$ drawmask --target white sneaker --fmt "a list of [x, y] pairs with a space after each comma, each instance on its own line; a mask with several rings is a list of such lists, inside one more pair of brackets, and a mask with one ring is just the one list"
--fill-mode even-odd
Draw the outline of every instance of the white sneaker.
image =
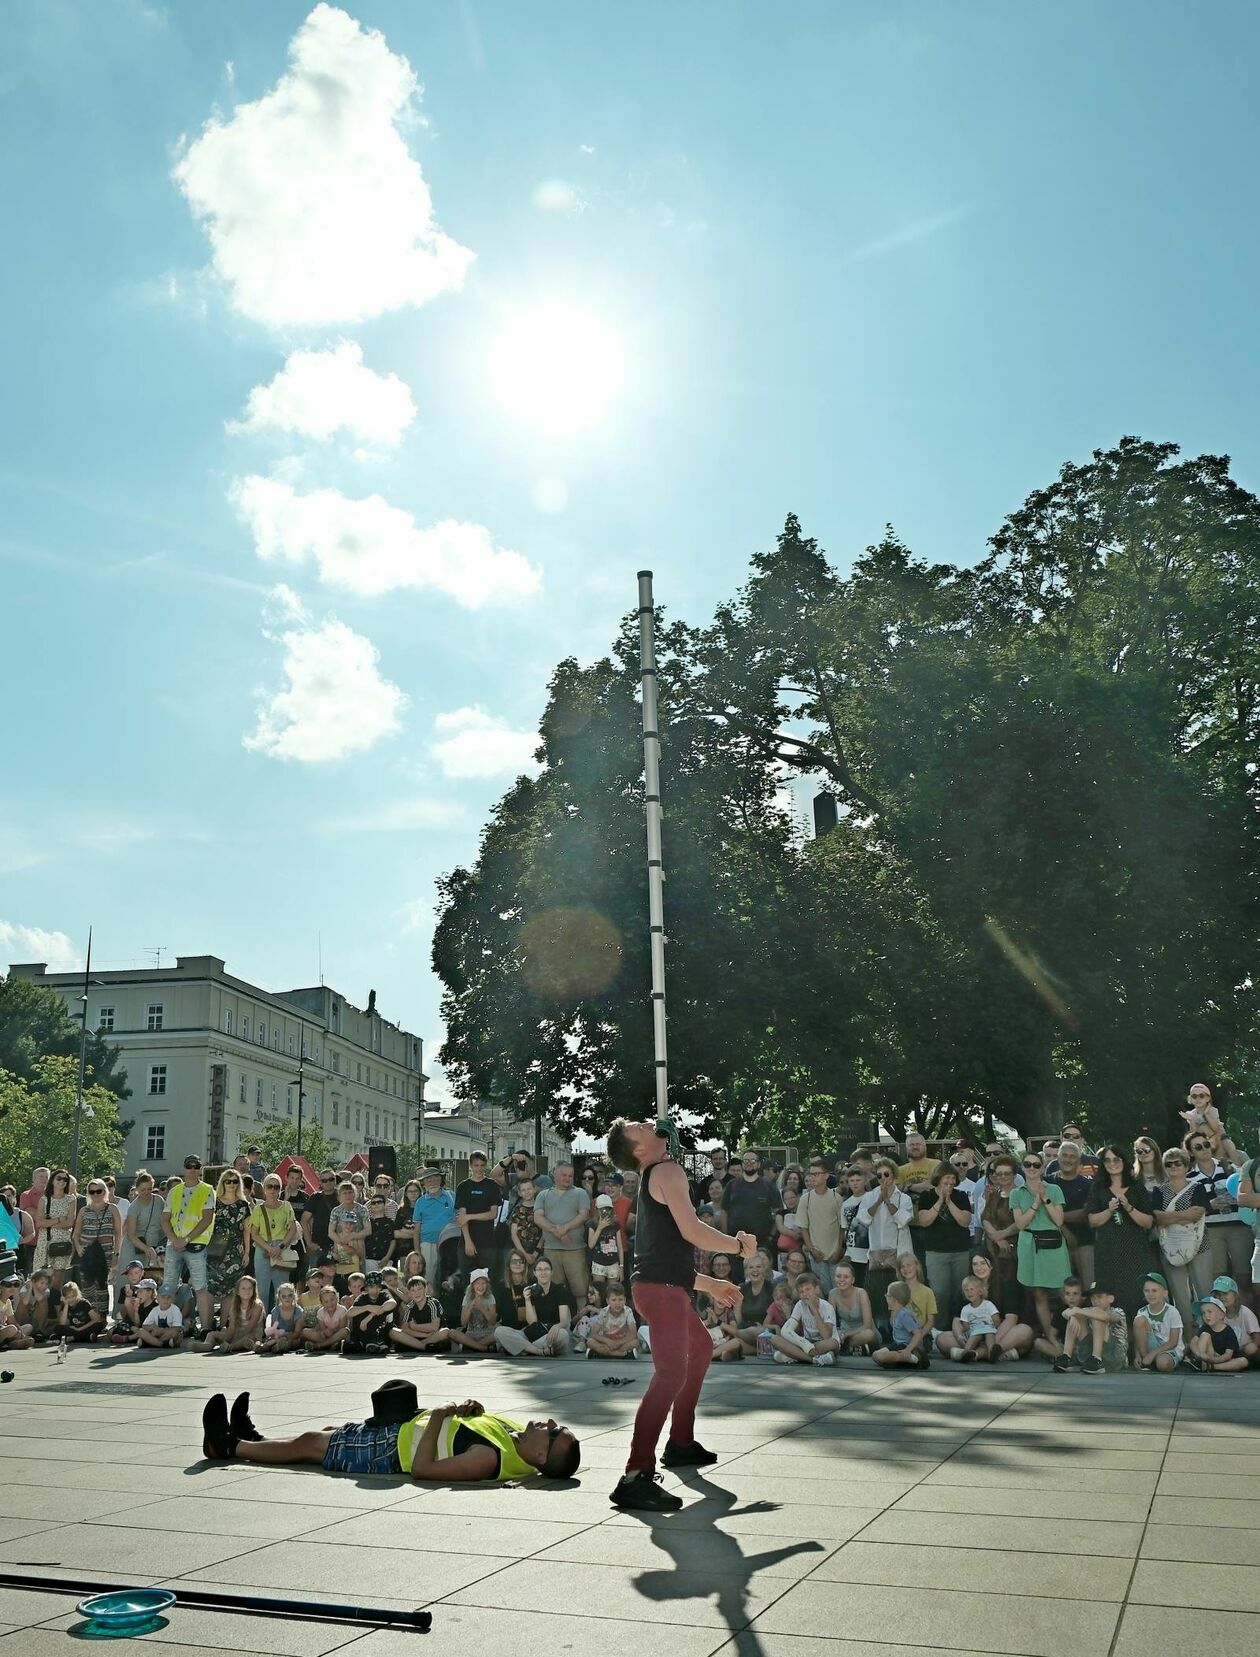
[[951, 1360], [957, 1362], [961, 1362], [964, 1355], [964, 1350], [960, 1347], [954, 1347], [950, 1353]]
[[790, 1365], [794, 1361], [781, 1351], [775, 1350], [772, 1355], [774, 1363], [785, 1365]]
[[828, 1367], [834, 1365], [834, 1360], [835, 1354], [828, 1352], [812, 1357], [811, 1361], [812, 1365], [819, 1367]]

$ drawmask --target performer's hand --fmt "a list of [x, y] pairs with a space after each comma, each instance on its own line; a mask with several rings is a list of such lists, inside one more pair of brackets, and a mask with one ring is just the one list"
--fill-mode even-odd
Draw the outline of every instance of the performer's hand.
[[457, 1406], [455, 1413], [464, 1418], [470, 1418], [478, 1416], [484, 1413], [483, 1405], [479, 1401], [468, 1400]]
[[720, 1279], [701, 1274], [697, 1276], [695, 1286], [697, 1290], [706, 1294], [715, 1305], [733, 1308], [737, 1308], [742, 1305], [742, 1291], [739, 1285], [727, 1279]]
[[736, 1241], [739, 1247], [740, 1255], [744, 1260], [751, 1259], [758, 1251], [758, 1245], [756, 1236], [749, 1232], [741, 1231], [736, 1233]]

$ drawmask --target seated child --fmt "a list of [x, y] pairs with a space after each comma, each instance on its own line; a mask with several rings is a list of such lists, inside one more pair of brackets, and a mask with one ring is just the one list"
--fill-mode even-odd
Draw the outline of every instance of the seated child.
[[958, 1316], [952, 1321], [951, 1332], [954, 1338], [947, 1349], [950, 1360], [968, 1363], [981, 1358], [990, 1362], [995, 1361], [997, 1350], [997, 1333], [1000, 1314], [996, 1305], [985, 1297], [984, 1287], [976, 1276], [969, 1275], [962, 1280], [963, 1303]]
[[881, 1367], [907, 1367], [925, 1369], [929, 1368], [929, 1359], [924, 1349], [931, 1325], [920, 1322], [912, 1308], [910, 1288], [905, 1281], [897, 1280], [889, 1284], [886, 1294], [886, 1302], [891, 1321], [891, 1337], [888, 1345], [879, 1347], [873, 1354], [874, 1361]]
[[57, 1321], [52, 1330], [52, 1338], [68, 1340], [77, 1344], [94, 1342], [105, 1328], [105, 1319], [85, 1298], [76, 1282], [69, 1280], [62, 1285], [61, 1304]]
[[828, 1298], [836, 1316], [837, 1340], [837, 1357], [849, 1352], [869, 1352], [878, 1342], [875, 1318], [865, 1289], [860, 1286], [854, 1264], [845, 1258], [835, 1265], [835, 1287]]
[[1241, 1352], [1249, 1359], [1251, 1368], [1260, 1367], [1260, 1323], [1252, 1309], [1242, 1302], [1238, 1284], [1234, 1278], [1223, 1275], [1214, 1280], [1211, 1293], [1221, 1300], [1225, 1308], [1227, 1321], [1238, 1339]]
[[450, 1328], [450, 1340], [457, 1345], [473, 1351], [493, 1351], [496, 1345], [497, 1306], [490, 1286], [488, 1270], [474, 1267], [460, 1309], [460, 1328]]
[[1081, 1372], [1093, 1374], [1122, 1371], [1128, 1364], [1128, 1330], [1124, 1311], [1114, 1305], [1114, 1293], [1108, 1285], [1095, 1282], [1089, 1286], [1089, 1305], [1074, 1309], [1067, 1318], [1063, 1352], [1054, 1361], [1052, 1368], [1059, 1373], [1068, 1372], [1081, 1347], [1086, 1354], [1078, 1359]]
[[624, 1285], [615, 1281], [608, 1286], [608, 1305], [597, 1314], [587, 1335], [586, 1358], [637, 1359], [639, 1348], [639, 1333], [633, 1312], [627, 1303]]
[[293, 1351], [301, 1348], [303, 1337], [303, 1316], [298, 1304], [296, 1291], [292, 1283], [284, 1283], [277, 1288], [276, 1303], [266, 1322], [266, 1331], [261, 1340], [256, 1342], [254, 1349], [260, 1355]]
[[441, 1302], [429, 1293], [426, 1281], [422, 1275], [413, 1275], [407, 1282], [404, 1299], [400, 1307], [396, 1325], [388, 1334], [394, 1347], [417, 1352], [428, 1352], [450, 1348], [450, 1334], [444, 1323]]
[[1144, 1308], [1136, 1314], [1133, 1324], [1133, 1338], [1136, 1366], [1141, 1369], [1153, 1369], [1167, 1373], [1176, 1368], [1184, 1356], [1184, 1326], [1179, 1310], [1170, 1302], [1168, 1282], [1161, 1273], [1153, 1271], [1146, 1274], [1143, 1281]]
[[297, 1300], [301, 1309], [304, 1332], [315, 1327], [321, 1302], [321, 1294], [324, 1283], [324, 1273], [318, 1267], [308, 1274], [305, 1287]]
[[780, 1331], [771, 1338], [775, 1363], [809, 1363], [820, 1368], [834, 1365], [838, 1342], [836, 1331], [836, 1313], [830, 1303], [822, 1298], [820, 1278], [810, 1272], [803, 1272], [797, 1277], [796, 1289], [799, 1297]]
[[326, 1351], [339, 1349], [347, 1334], [349, 1314], [339, 1297], [335, 1284], [326, 1282], [320, 1291], [320, 1305], [314, 1326], [303, 1328], [303, 1342], [308, 1351]]
[[1072, 1312], [1084, 1305], [1084, 1286], [1080, 1278], [1073, 1275], [1065, 1279], [1059, 1292], [1060, 1304], [1051, 1316], [1052, 1332], [1049, 1336], [1042, 1334], [1034, 1339], [1034, 1349], [1053, 1361], [1063, 1354], [1068, 1320]]
[[349, 1326], [342, 1352], [381, 1354], [391, 1351], [389, 1332], [393, 1326], [397, 1303], [385, 1293], [382, 1275], [376, 1271], [369, 1271], [365, 1276], [362, 1290], [348, 1310]]
[[37, 1269], [31, 1275], [24, 1290], [19, 1297], [15, 1309], [16, 1320], [31, 1337], [35, 1344], [42, 1344], [51, 1338], [53, 1328], [57, 1320], [59, 1301], [51, 1289], [51, 1278], [47, 1270]]
[[345, 1278], [346, 1288], [341, 1295], [341, 1304], [348, 1310], [356, 1301], [362, 1292], [366, 1279], [366, 1273], [357, 1270], [352, 1272]]
[[177, 1347], [182, 1343], [184, 1328], [183, 1316], [170, 1290], [151, 1279], [143, 1279], [139, 1289], [153, 1291], [155, 1302], [144, 1314], [143, 1321], [137, 1333], [137, 1351], [141, 1348]]
[[[585, 1303], [573, 1326], [573, 1335], [579, 1347], [585, 1343], [596, 1320], [604, 1308], [603, 1284], [593, 1279], [588, 1284]], [[708, 1325], [709, 1319], [704, 1315], [707, 1304], [707, 1297], [697, 1297], [697, 1308]]]
[[114, 1319], [108, 1338], [110, 1344], [123, 1345], [134, 1342], [142, 1320], [137, 1314], [138, 1306], [137, 1298], [139, 1285], [144, 1276], [144, 1268], [140, 1260], [132, 1260], [126, 1268], [118, 1287]]
[[0, 1348], [19, 1349], [29, 1349], [35, 1344], [31, 1334], [17, 1319], [18, 1296], [23, 1280], [15, 1273], [7, 1277], [0, 1285]]
[[1237, 1373], [1248, 1369], [1248, 1360], [1242, 1351], [1236, 1334], [1228, 1322], [1225, 1305], [1219, 1297], [1212, 1296], [1199, 1303], [1199, 1312], [1204, 1327], [1193, 1338], [1185, 1362], [1187, 1367], [1210, 1373]]

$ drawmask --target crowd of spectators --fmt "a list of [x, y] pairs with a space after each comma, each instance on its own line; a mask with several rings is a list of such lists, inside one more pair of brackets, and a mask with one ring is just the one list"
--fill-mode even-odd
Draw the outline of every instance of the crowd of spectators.
[[[742, 1302], [733, 1309], [696, 1296], [718, 1360], [829, 1367], [858, 1356], [891, 1370], [927, 1368], [934, 1357], [965, 1364], [1044, 1358], [1058, 1371], [1193, 1370], [1232, 1374], [1260, 1366], [1260, 1328], [1250, 1298], [1260, 1271], [1260, 1157], [1247, 1158], [1231, 1141], [1204, 1085], [1190, 1089], [1184, 1139], [1163, 1150], [1150, 1137], [1089, 1149], [1079, 1124], [1017, 1155], [996, 1140], [979, 1147], [961, 1139], [940, 1159], [912, 1132], [901, 1149], [882, 1144], [782, 1168], [766, 1167], [757, 1151], [709, 1153], [691, 1188], [697, 1212], [729, 1232], [753, 1232], [760, 1248], [752, 1259], [698, 1255], [697, 1272], [741, 1282]], [[195, 1154], [162, 1189], [142, 1170], [123, 1197], [111, 1177], [89, 1179], [82, 1194], [66, 1170], [36, 1169], [28, 1190], [0, 1192], [0, 1257], [8, 1246], [17, 1261], [0, 1282], [0, 1346], [20, 1348], [50, 1341], [213, 1352], [485, 1355], [633, 1360], [650, 1350], [650, 1330], [636, 1317], [630, 1280], [638, 1178], [589, 1161], [578, 1178], [567, 1161], [543, 1175], [523, 1152], [496, 1163], [477, 1153], [453, 1190], [439, 1169], [421, 1168], [406, 1182], [325, 1168], [312, 1192], [299, 1165], [268, 1173], [250, 1151], [210, 1185]]]

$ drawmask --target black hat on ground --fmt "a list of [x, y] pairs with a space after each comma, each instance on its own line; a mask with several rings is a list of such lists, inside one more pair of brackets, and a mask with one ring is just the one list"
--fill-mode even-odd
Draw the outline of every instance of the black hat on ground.
[[408, 1422], [421, 1412], [415, 1385], [397, 1377], [386, 1382], [372, 1394], [373, 1412], [366, 1424], [373, 1426], [398, 1424]]

